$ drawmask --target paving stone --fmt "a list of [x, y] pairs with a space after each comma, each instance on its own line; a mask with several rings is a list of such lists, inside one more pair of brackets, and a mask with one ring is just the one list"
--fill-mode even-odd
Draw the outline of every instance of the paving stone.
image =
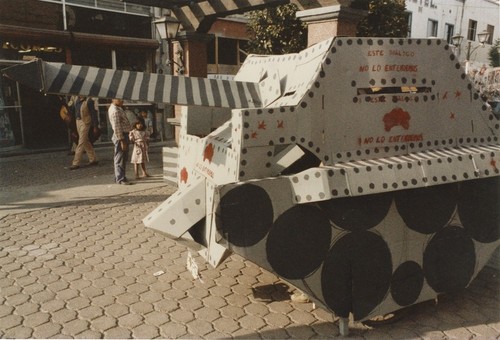
[[188, 310], [195, 310], [201, 308], [204, 304], [202, 300], [196, 298], [186, 297], [179, 300], [178, 301], [179, 306], [181, 309]]
[[2, 284], [1, 282], [0, 287], [2, 290], [2, 294], [4, 297], [8, 297], [14, 295], [22, 293], [22, 287], [15, 285], [14, 284], [15, 280], [11, 279], [2, 279]]
[[132, 334], [131, 330], [121, 327], [114, 327], [110, 329], [109, 329], [104, 332], [105, 338], [114, 339], [124, 339], [131, 338]]
[[89, 328], [89, 322], [85, 320], [75, 319], [64, 324], [63, 327], [62, 332], [64, 335], [68, 335], [73, 337], [80, 333], [84, 332], [85, 331]]
[[86, 330], [76, 335], [74, 338], [79, 339], [98, 339], [103, 338], [103, 334], [99, 332], [91, 330]]
[[203, 299], [203, 303], [205, 306], [217, 309], [219, 309], [227, 304], [226, 300], [220, 297], [214, 296], [209, 296]]
[[51, 323], [46, 323], [37, 327], [34, 331], [32, 336], [34, 337], [32, 338], [39, 338], [45, 339], [52, 338], [56, 336], [61, 334], [60, 331], [61, 333], [62, 326], [56, 323], [49, 322]]
[[161, 312], [155, 311], [153, 311], [149, 313], [144, 315], [144, 319], [145, 323], [154, 326], [158, 327], [170, 321], [170, 319], [169, 315]]
[[143, 323], [143, 317], [139, 315], [135, 314], [127, 314], [118, 318], [118, 324], [119, 326], [131, 329], [138, 326]]
[[39, 311], [40, 310], [40, 306], [41, 305], [30, 302], [27, 302], [23, 304], [18, 306], [17, 305], [14, 312], [16, 315], [25, 316], [32, 314]]
[[[56, 298], [60, 300], [66, 301], [76, 297], [78, 296], [78, 291], [73, 289], [68, 288], [68, 289], [61, 290], [56, 292], [55, 295]], [[43, 302], [51, 300], [50, 298], [39, 302]]]
[[62, 309], [51, 313], [51, 320], [54, 322], [62, 324], [73, 320], [77, 318], [77, 314], [76, 311], [69, 310], [65, 309]]
[[212, 323], [215, 330], [220, 332], [222, 333], [231, 334], [233, 333], [240, 328], [240, 326], [238, 322], [235, 318], [222, 317], [215, 320]]
[[118, 322], [116, 318], [110, 316], [104, 315], [98, 317], [91, 321], [91, 328], [96, 331], [101, 332], [105, 332], [117, 326]]
[[176, 339], [181, 337], [187, 335], [187, 329], [185, 325], [181, 323], [174, 322], [170, 322], [165, 324], [160, 327], [160, 337], [165, 338], [172, 339]]
[[76, 297], [67, 301], [66, 304], [67, 308], [71, 309], [76, 310], [82, 309], [87, 307], [90, 306], [91, 300], [87, 298], [79, 296], [77, 297]]
[[174, 321], [186, 324], [187, 323], [194, 320], [195, 318], [193, 312], [186, 310], [179, 309], [170, 313], [170, 318]]
[[250, 304], [251, 304], [251, 302], [247, 296], [244, 296], [240, 294], [231, 294], [233, 295], [226, 296], [225, 299], [228, 304], [234, 306], [240, 307], [242, 308]]
[[34, 328], [47, 322], [50, 320], [50, 314], [43, 312], [37, 312], [26, 316], [24, 316], [23, 325], [30, 328]]
[[152, 304], [150, 303], [139, 301], [129, 306], [131, 312], [142, 315], [146, 314], [150, 312], [154, 309]]
[[6, 315], [1, 317], [0, 320], [0, 324], [2, 329], [8, 330], [8, 329], [22, 325], [23, 320], [22, 316], [10, 314], [12, 315]]
[[23, 304], [30, 300], [30, 296], [25, 294], [19, 294], [16, 294], [6, 297], [6, 303], [12, 306], [18, 306]]
[[161, 300], [163, 299], [163, 295], [161, 293], [153, 291], [149, 291], [140, 295], [140, 300], [144, 302], [151, 303], [151, 304]]
[[257, 330], [265, 326], [266, 322], [261, 318], [256, 316], [251, 315], [247, 315], [245, 316], [239, 320], [241, 326], [249, 330]]
[[44, 302], [40, 304], [40, 309], [41, 311], [50, 313], [53, 312], [63, 309], [65, 305], [65, 302], [61, 300], [55, 299], [53, 300]]
[[263, 317], [267, 324], [271, 326], [280, 327], [282, 328], [285, 327], [291, 323], [290, 319], [285, 315], [280, 313], [271, 313]]
[[294, 323], [298, 323], [302, 324], [309, 325], [316, 321], [316, 320], [311, 314], [304, 311], [296, 310], [294, 310], [286, 314], [292, 321]]
[[27, 339], [32, 338], [33, 330], [32, 328], [24, 326], [17, 326], [4, 331], [6, 332], [1, 335], [2, 338], [21, 339]]
[[143, 324], [133, 328], [132, 333], [134, 338], [145, 339], [143, 338], [150, 339], [155, 338], [159, 336], [159, 328], [151, 325]]
[[214, 331], [214, 326], [213, 328], [212, 323], [205, 320], [197, 319], [196, 319], [188, 323], [187, 324], [187, 329], [189, 334], [196, 334], [200, 336], [203, 336], [209, 333]]
[[230, 306], [225, 306], [220, 309], [220, 312], [223, 317], [230, 318], [234, 320], [238, 319], [246, 314], [245, 310], [239, 307], [228, 305]]
[[101, 295], [91, 299], [91, 304], [95, 306], [101, 307], [105, 307], [115, 303], [115, 297], [114, 297], [110, 295]]
[[308, 339], [313, 338], [316, 334], [313, 329], [307, 326], [290, 326], [286, 328], [286, 332], [290, 335], [291, 338], [300, 339]]
[[180, 308], [177, 301], [170, 299], [165, 299], [154, 303], [153, 304], [155, 310], [160, 312], [169, 313], [176, 310]]
[[78, 316], [82, 319], [91, 320], [96, 318], [102, 316], [104, 312], [103, 309], [95, 306], [90, 306], [77, 310]]

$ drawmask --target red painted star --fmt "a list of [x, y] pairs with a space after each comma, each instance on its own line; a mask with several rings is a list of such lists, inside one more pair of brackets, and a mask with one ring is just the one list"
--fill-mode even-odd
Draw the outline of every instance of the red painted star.
[[186, 167], [183, 167], [181, 171], [180, 172], [180, 181], [186, 183], [187, 183], [188, 177], [188, 173]]
[[461, 93], [458, 89], [455, 93], [455, 98], [459, 98], [461, 95]]
[[282, 120], [278, 120], [277, 123], [277, 128], [284, 128], [284, 121]]
[[451, 112], [450, 113], [450, 119], [455, 119], [455, 113]]
[[258, 129], [262, 129], [265, 130], [266, 128], [266, 126], [265, 121], [261, 121], [263, 122], [259, 122], [258, 125]]
[[257, 132], [253, 132], [252, 131], [251, 138], [256, 139], [257, 137]]
[[212, 143], [210, 143], [205, 147], [203, 155], [203, 161], [208, 160], [210, 164], [214, 155], [214, 147]]
[[442, 99], [444, 99], [442, 100], [447, 99], [448, 91], [446, 91], [443, 96]]

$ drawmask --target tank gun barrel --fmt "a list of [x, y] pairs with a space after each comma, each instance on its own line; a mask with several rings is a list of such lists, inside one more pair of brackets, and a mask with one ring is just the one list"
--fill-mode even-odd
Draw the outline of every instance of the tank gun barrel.
[[8, 77], [36, 90], [49, 94], [60, 94], [81, 95], [102, 98], [118, 98], [128, 100], [195, 106], [204, 106], [230, 108], [250, 108], [261, 107], [262, 102], [258, 83], [193, 77], [177, 76], [110, 69], [50, 62], [46, 62], [40, 59], [27, 63], [13, 66], [3, 70], [3, 74]]

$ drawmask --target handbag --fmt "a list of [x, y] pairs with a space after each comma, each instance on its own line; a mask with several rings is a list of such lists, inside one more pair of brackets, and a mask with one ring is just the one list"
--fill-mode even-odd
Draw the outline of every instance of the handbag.
[[99, 139], [102, 133], [101, 129], [98, 126], [97, 128], [91, 127], [89, 131], [89, 140], [92, 144], [93, 143]]

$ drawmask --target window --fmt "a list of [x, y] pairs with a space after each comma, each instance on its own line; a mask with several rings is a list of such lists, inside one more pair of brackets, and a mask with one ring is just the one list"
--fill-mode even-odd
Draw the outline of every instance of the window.
[[427, 31], [427, 36], [430, 37], [437, 37], [438, 29], [438, 21], [437, 21], [430, 19], [428, 20]]
[[445, 38], [449, 45], [450, 44], [452, 43], [452, 38], [454, 34], [454, 25], [450, 24], [445, 24]]
[[486, 42], [488, 44], [492, 45], [493, 43], [494, 27], [495, 26], [489, 25], [488, 24], [486, 30], [489, 34], [489, 36]]
[[471, 41], [475, 41], [476, 34], [477, 28], [477, 21], [473, 20], [469, 20], [469, 24], [468, 28], [467, 39]]
[[412, 21], [412, 12], [406, 12], [407, 16], [407, 37], [411, 37]]

